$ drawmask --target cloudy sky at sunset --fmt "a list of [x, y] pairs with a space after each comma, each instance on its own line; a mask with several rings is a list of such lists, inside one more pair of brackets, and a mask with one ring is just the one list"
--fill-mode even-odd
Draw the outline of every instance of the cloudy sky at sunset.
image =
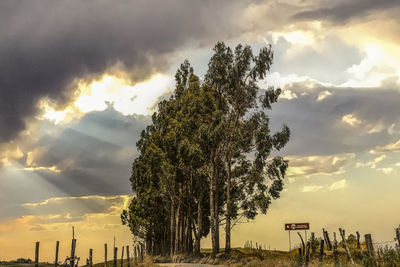
[[[400, 203], [400, 45], [400, 2], [396, 0], [214, 0], [56, 1], [0, 1], [0, 260], [34, 257], [34, 243], [41, 242], [41, 260], [52, 261], [56, 242], [61, 241], [60, 258], [64, 259], [70, 248], [72, 224], [76, 228], [78, 257], [86, 258], [89, 248], [94, 248], [95, 262], [102, 259], [104, 243], [111, 244], [115, 235], [118, 245], [130, 245], [132, 238], [128, 229], [120, 224], [120, 213], [133, 195], [129, 180], [132, 162], [137, 155], [135, 144], [142, 130], [148, 124], [159, 100], [168, 97], [174, 87], [174, 73], [183, 59], [189, 59], [196, 73], [203, 77], [215, 43], [222, 40], [232, 47], [239, 43], [251, 45], [255, 52], [270, 43], [274, 52], [274, 63], [267, 78], [259, 83], [263, 88], [274, 86], [283, 88], [281, 99], [270, 112], [272, 129], [279, 129], [284, 121], [292, 131], [291, 140], [281, 153], [289, 159], [289, 171], [281, 198], [273, 203], [267, 215], [258, 216], [255, 221], [237, 226], [232, 232], [232, 246], [242, 246], [247, 239], [281, 250], [288, 250], [288, 239], [283, 224], [287, 222], [310, 222], [311, 228], [320, 237], [322, 228], [337, 232], [340, 226], [350, 232], [371, 233], [376, 242], [393, 240], [395, 227], [400, 223], [400, 215], [395, 209]], [[210, 247], [209, 237], [202, 242], [203, 247]]]

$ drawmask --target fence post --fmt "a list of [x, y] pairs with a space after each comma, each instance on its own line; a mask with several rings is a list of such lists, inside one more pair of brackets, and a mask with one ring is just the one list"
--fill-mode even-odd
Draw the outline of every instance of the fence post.
[[342, 245], [343, 245], [343, 248], [345, 248], [345, 242], [347, 245], [346, 240], [345, 233], [345, 229], [342, 229], [342, 234], [343, 232], [342, 237], [342, 238], [344, 241]]
[[70, 265], [70, 267], [75, 267], [75, 255], [76, 243], [76, 239], [73, 238], [72, 240], [71, 249]]
[[39, 242], [36, 242], [35, 251], [35, 267], [38, 267], [39, 265]]
[[107, 267], [107, 245], [105, 242], [104, 247], [105, 251], [104, 252], [104, 267]]
[[398, 244], [399, 249], [400, 247], [400, 228], [396, 228], [396, 237]]
[[330, 239], [329, 234], [327, 230], [325, 230], [326, 236], [326, 243], [327, 241], [326, 245], [328, 250], [332, 250], [332, 244]]
[[315, 234], [313, 231], [311, 234], [311, 256], [314, 256], [316, 252], [315, 238]]
[[368, 252], [368, 255], [371, 257], [375, 258], [374, 248], [373, 247], [371, 234], [366, 234], [365, 237], [366, 244]]
[[340, 233], [342, 237], [343, 242], [343, 246], [346, 250], [348, 257], [350, 260], [353, 265], [354, 263], [354, 261], [353, 260], [348, 246], [347, 243], [345, 236], [345, 230], [340, 228], [339, 229]]
[[302, 243], [302, 254], [304, 257], [305, 253], [305, 244], [303, 239], [300, 233], [298, 231], [297, 233], [299, 236]]
[[307, 244], [306, 251], [305, 262], [305, 266], [308, 266], [310, 258], [310, 241], [308, 241]]
[[357, 249], [360, 249], [360, 235], [358, 231], [356, 232], [357, 238]]
[[56, 241], [56, 245], [55, 260], [55, 267], [59, 266], [58, 265], [58, 260], [59, 246], [59, 241]]
[[93, 249], [89, 249], [89, 266], [92, 267], [93, 263]]
[[121, 262], [120, 266], [122, 267], [123, 265], [124, 251], [124, 246], [122, 246], [122, 251], [121, 258]]
[[113, 267], [117, 267], [117, 252], [118, 248], [116, 247], [114, 247], [114, 256], [113, 263]]
[[324, 261], [323, 260], [324, 250], [324, 239], [321, 238], [320, 243], [320, 253], [319, 258], [320, 256], [320, 262]]
[[129, 246], [126, 246], [127, 258], [127, 267], [130, 267], [130, 255]]

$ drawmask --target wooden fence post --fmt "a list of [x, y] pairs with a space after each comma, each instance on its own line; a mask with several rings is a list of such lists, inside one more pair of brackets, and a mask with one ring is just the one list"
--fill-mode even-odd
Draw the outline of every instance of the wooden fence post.
[[314, 256], [316, 252], [316, 246], [315, 242], [316, 244], [315, 239], [315, 234], [313, 231], [311, 234], [311, 255]]
[[328, 250], [332, 250], [332, 245], [329, 235], [328, 231], [325, 230], [326, 238], [326, 243], [327, 241], [326, 245]]
[[305, 266], [308, 266], [310, 258], [310, 248], [311, 244], [309, 240], [307, 243], [306, 250], [305, 262]]
[[360, 235], [358, 231], [356, 232], [357, 238], [357, 249], [360, 249]]
[[354, 263], [354, 261], [353, 260], [348, 246], [347, 243], [345, 236], [345, 231], [343, 229], [339, 228], [340, 233], [342, 237], [343, 242], [343, 246], [346, 250], [348, 257], [352, 263], [353, 265]]
[[338, 243], [336, 237], [336, 232], [333, 232], [334, 241], [333, 244], [333, 249], [334, 251], [337, 250], [337, 245]]
[[89, 267], [92, 267], [93, 263], [93, 249], [89, 249]]
[[400, 249], [400, 228], [396, 228], [396, 237], [398, 244], [397, 244]]
[[105, 251], [104, 252], [104, 267], [107, 267], [107, 245], [105, 242], [104, 247]]
[[59, 246], [59, 241], [56, 241], [56, 245], [55, 260], [55, 267], [59, 266], [58, 265], [58, 260]]
[[342, 245], [344, 249], [345, 247], [345, 243], [348, 244], [346, 242], [345, 229], [342, 229], [342, 234], [343, 232], [342, 237], [343, 241], [344, 240], [343, 244]]
[[73, 238], [72, 240], [71, 249], [70, 265], [70, 267], [75, 267], [75, 255], [76, 243], [76, 239]]
[[323, 260], [324, 250], [324, 239], [321, 238], [320, 243], [320, 256], [319, 254], [320, 258], [320, 262], [324, 261]]
[[126, 246], [127, 258], [127, 267], [130, 267], [130, 255], [129, 246]]
[[122, 246], [122, 251], [121, 258], [121, 262], [120, 266], [122, 267], [123, 265], [124, 251], [124, 246]]
[[302, 254], [304, 257], [305, 253], [305, 243], [300, 233], [298, 231], [297, 233], [299, 236], [301, 240], [302, 244]]
[[113, 267], [117, 267], [117, 252], [118, 248], [116, 247], [114, 247], [114, 256], [113, 263]]
[[36, 242], [35, 251], [35, 267], [38, 267], [39, 265], [39, 242]]
[[366, 234], [365, 237], [366, 244], [368, 252], [368, 255], [371, 257], [375, 258], [374, 248], [373, 247], [371, 234]]

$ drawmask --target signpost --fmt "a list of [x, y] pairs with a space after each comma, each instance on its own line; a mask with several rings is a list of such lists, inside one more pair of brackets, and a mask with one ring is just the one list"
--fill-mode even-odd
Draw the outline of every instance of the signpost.
[[285, 230], [289, 231], [289, 251], [291, 251], [291, 238], [290, 234], [291, 230], [304, 230], [305, 232], [305, 238], [307, 242], [307, 235], [306, 231], [310, 229], [309, 224], [310, 223], [286, 223], [285, 226]]

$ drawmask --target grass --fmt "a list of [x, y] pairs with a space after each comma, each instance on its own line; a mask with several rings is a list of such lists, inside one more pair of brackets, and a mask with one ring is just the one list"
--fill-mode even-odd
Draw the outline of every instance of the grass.
[[[299, 254], [297, 249], [289, 252], [281, 251], [261, 250], [246, 248], [233, 248], [229, 254], [223, 251], [216, 255], [211, 255], [211, 249], [201, 249], [202, 257], [196, 257], [189, 255], [175, 255], [172, 259], [167, 257], [145, 257], [144, 261], [135, 265], [132, 258], [130, 266], [151, 267], [157, 266], [157, 262], [174, 262], [197, 263], [216, 264], [235, 267], [243, 266], [247, 267], [270, 266], [280, 266], [284, 267], [295, 266], [304, 266], [304, 257]], [[315, 255], [311, 255], [309, 265], [311, 267], [324, 266], [400, 266], [400, 250], [386, 247], [377, 251], [375, 259], [368, 257], [366, 250], [365, 244], [361, 244], [361, 249], [357, 248], [356, 242], [352, 241], [348, 241], [350, 251], [355, 264], [352, 265], [347, 255], [346, 251], [339, 242], [338, 247], [338, 254], [334, 256], [333, 251], [324, 250], [323, 262], [320, 262], [319, 255], [319, 246], [317, 246]], [[0, 263], [0, 266], [15, 267], [34, 267], [33, 263]], [[103, 267], [105, 263], [99, 263], [92, 265], [95, 267]], [[40, 264], [39, 267], [45, 267], [54, 266], [53, 264]], [[108, 267], [113, 267], [113, 260], [107, 262]], [[123, 262], [122, 267], [128, 267], [126, 258]], [[121, 260], [117, 260], [117, 266], [121, 267]], [[83, 261], [79, 264], [84, 267]]]

